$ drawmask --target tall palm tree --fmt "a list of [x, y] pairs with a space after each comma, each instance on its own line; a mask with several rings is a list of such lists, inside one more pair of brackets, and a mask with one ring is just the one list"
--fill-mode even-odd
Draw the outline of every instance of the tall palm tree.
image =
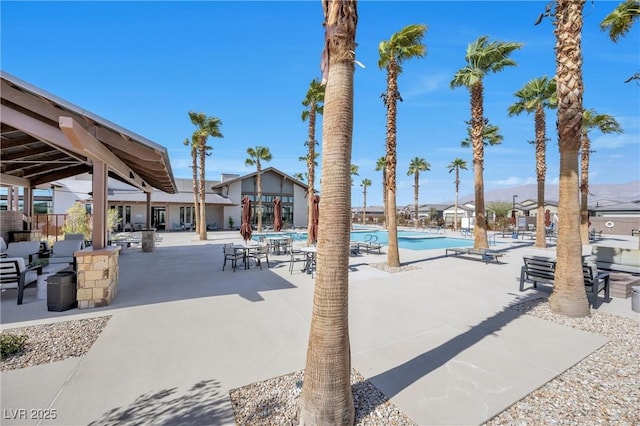
[[383, 205], [384, 221], [383, 226], [385, 230], [388, 226], [387, 197], [387, 192], [386, 187], [387, 183], [386, 174], [386, 159], [384, 155], [377, 160], [375, 171], [382, 171], [382, 183], [383, 201]]
[[200, 164], [200, 183], [199, 187], [200, 203], [199, 221], [196, 223], [200, 238], [198, 239], [203, 240], [207, 239], [205, 192], [205, 159], [211, 147], [207, 146], [206, 142], [209, 137], [213, 137], [224, 138], [219, 128], [223, 125], [221, 119], [213, 116], [207, 116], [203, 113], [197, 113], [190, 110], [189, 115], [191, 121], [197, 128], [193, 135], [199, 140], [198, 149]]
[[546, 157], [546, 125], [545, 108], [557, 108], [556, 84], [554, 79], [544, 76], [532, 80], [528, 82], [519, 90], [515, 94], [518, 100], [508, 108], [508, 112], [509, 116], [518, 115], [525, 111], [528, 113], [534, 112], [535, 142], [535, 148], [537, 183], [537, 199], [536, 236], [535, 246], [539, 248], [546, 248], [545, 219], [544, 215], [545, 199]]
[[257, 211], [257, 231], [262, 233], [262, 183], [261, 176], [262, 166], [261, 162], [263, 161], [268, 162], [272, 160], [272, 156], [268, 147], [261, 146], [257, 146], [254, 148], [248, 148], [246, 153], [250, 156], [245, 161], [245, 166], [256, 166], [257, 173], [256, 174], [257, 200], [258, 204]]
[[304, 174], [301, 172], [297, 172], [293, 174], [292, 173], [292, 178], [293, 177], [298, 180], [302, 182], [306, 179]]
[[378, 64], [380, 69], [387, 69], [387, 89], [383, 97], [383, 101], [386, 107], [386, 151], [387, 183], [386, 187], [388, 226], [388, 249], [387, 264], [391, 267], [399, 267], [400, 263], [398, 246], [396, 216], [397, 209], [396, 202], [396, 167], [397, 163], [396, 152], [397, 146], [396, 139], [397, 101], [401, 100], [398, 88], [397, 78], [402, 72], [402, 63], [409, 59], [425, 57], [426, 47], [422, 42], [427, 26], [420, 24], [411, 24], [393, 34], [389, 40], [380, 42], [379, 47], [380, 58]]
[[312, 244], [312, 234], [311, 232], [312, 222], [313, 200], [315, 180], [315, 167], [318, 165], [316, 159], [318, 155], [314, 149], [318, 143], [315, 139], [316, 127], [316, 116], [323, 113], [323, 105], [325, 90], [325, 86], [317, 79], [313, 79], [301, 104], [306, 107], [302, 113], [302, 120], [309, 122], [308, 131], [308, 138], [304, 145], [308, 146], [308, 152], [306, 159], [308, 170], [307, 190], [308, 210], [308, 243]]
[[580, 146], [583, 107], [582, 100], [584, 89], [582, 75], [581, 35], [583, 23], [582, 11], [586, 0], [556, 0], [555, 7], [554, 31], [556, 38], [555, 52], [556, 56], [556, 77], [558, 104], [557, 123], [560, 160], [560, 171], [558, 217], [558, 234], [556, 250], [557, 260], [553, 290], [549, 300], [550, 309], [556, 313], [573, 317], [589, 316], [590, 311], [584, 284], [582, 268], [582, 248], [579, 224], [579, 200], [578, 157]]
[[372, 181], [370, 179], [366, 178], [362, 180], [361, 185], [363, 188], [363, 206], [362, 219], [364, 225], [366, 222], [366, 203], [367, 187], [371, 186], [372, 185]]
[[580, 229], [581, 239], [583, 244], [589, 244], [588, 198], [589, 190], [589, 173], [590, 155], [591, 151], [589, 133], [593, 129], [598, 129], [602, 134], [617, 133], [622, 133], [622, 128], [613, 116], [605, 114], [599, 114], [593, 109], [583, 111], [582, 117], [581, 140], [581, 163], [580, 186], [581, 199], [580, 206]]
[[430, 170], [430, 164], [423, 158], [415, 157], [410, 162], [407, 174], [409, 176], [414, 175], [414, 215], [415, 213], [414, 221], [414, 225], [417, 229], [419, 218], [419, 176], [421, 171], [426, 171]]
[[633, 24], [637, 21], [640, 16], [640, 1], [636, 0], [627, 0], [620, 3], [610, 14], [606, 16], [600, 24], [601, 31], [607, 31], [608, 29], [610, 39], [614, 42], [616, 42], [622, 37], [626, 35], [630, 30]]
[[195, 134], [193, 134], [190, 142], [187, 137], [183, 143], [186, 146], [190, 146], [191, 151], [192, 163], [192, 176], [193, 182], [194, 204], [194, 212], [195, 220], [196, 224], [200, 223], [199, 214], [199, 204], [198, 200], [199, 194], [198, 185], [199, 187], [198, 176], [198, 145], [199, 141]]
[[348, 272], [351, 208], [350, 166], [353, 131], [353, 80], [356, 42], [357, 4], [355, 0], [327, 0], [322, 3], [325, 17], [325, 49], [323, 53], [323, 81], [326, 81], [322, 138], [322, 181], [323, 197], [319, 220], [319, 234], [317, 254], [317, 274], [314, 289], [313, 309], [303, 384], [298, 404], [297, 423], [301, 425], [353, 425], [355, 417], [354, 404], [350, 380], [351, 366], [348, 314]]
[[455, 158], [447, 167], [450, 173], [455, 170], [455, 190], [456, 194], [455, 196], [454, 215], [454, 219], [453, 230], [456, 231], [457, 229], [457, 219], [458, 199], [459, 193], [460, 175], [460, 170], [467, 170], [467, 162], [460, 158]]
[[488, 248], [486, 216], [484, 202], [484, 179], [483, 174], [484, 154], [483, 131], [485, 123], [483, 106], [484, 100], [484, 92], [483, 79], [487, 74], [502, 71], [505, 67], [517, 65], [515, 61], [509, 57], [511, 53], [521, 47], [521, 43], [495, 41], [489, 42], [488, 36], [481, 36], [475, 41], [469, 44], [465, 57], [466, 65], [456, 72], [450, 84], [451, 88], [464, 86], [470, 91], [471, 101], [471, 138], [473, 153], [473, 162], [475, 189], [475, 215], [474, 238], [474, 248]]

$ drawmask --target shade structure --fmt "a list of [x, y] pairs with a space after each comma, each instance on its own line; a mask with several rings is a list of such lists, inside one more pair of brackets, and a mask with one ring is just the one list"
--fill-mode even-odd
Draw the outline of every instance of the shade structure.
[[544, 215], [545, 227], [547, 227], [551, 226], [551, 214], [549, 209], [546, 209]]
[[251, 219], [251, 202], [248, 196], [245, 196], [242, 200], [241, 225], [240, 229], [240, 233], [242, 236], [243, 240], [247, 241], [251, 238], [252, 234]]
[[319, 212], [319, 208], [320, 196], [314, 195], [312, 199], [313, 204], [312, 211], [312, 225], [310, 229], [311, 240], [315, 243], [317, 242], [318, 232]]
[[278, 196], [275, 200], [274, 205], [274, 230], [278, 233], [281, 229], [283, 224], [282, 219], [282, 213], [281, 200]]

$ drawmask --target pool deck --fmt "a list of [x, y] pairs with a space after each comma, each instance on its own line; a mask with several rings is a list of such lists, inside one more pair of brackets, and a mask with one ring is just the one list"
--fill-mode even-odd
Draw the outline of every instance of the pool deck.
[[[48, 312], [45, 300], [36, 300], [33, 285], [26, 290], [24, 305], [17, 306], [13, 289], [2, 294], [1, 306], [2, 329], [109, 315], [111, 319], [86, 356], [1, 373], [1, 405], [3, 410], [55, 409], [57, 419], [39, 422], [34, 419], [3, 419], [2, 424], [55, 424], [59, 425], [110, 424], [235, 424], [229, 390], [303, 369], [313, 302], [314, 279], [297, 268], [290, 274], [288, 256], [270, 256], [271, 267], [222, 271], [222, 243], [242, 241], [238, 232], [209, 232], [207, 241], [199, 241], [192, 232], [167, 232], [153, 253], [130, 250], [120, 257], [119, 294], [110, 306], [95, 309]], [[509, 307], [514, 304], [549, 295], [549, 289], [518, 291], [522, 255], [555, 255], [555, 247], [535, 249], [532, 241], [501, 239], [502, 264], [445, 257], [445, 250], [399, 250], [402, 263], [414, 269], [391, 274], [371, 265], [386, 263], [386, 254], [364, 254], [349, 257], [350, 336], [353, 366], [418, 424], [481, 424], [578, 362], [607, 342], [606, 338], [527, 315]], [[636, 319], [639, 315], [631, 311], [631, 299], [615, 299], [598, 305], [597, 310]], [[597, 244], [637, 247], [637, 237], [605, 237]]]

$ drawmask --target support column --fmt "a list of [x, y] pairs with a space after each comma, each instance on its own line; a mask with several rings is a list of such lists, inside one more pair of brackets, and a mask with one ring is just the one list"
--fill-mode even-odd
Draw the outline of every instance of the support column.
[[93, 209], [92, 213], [93, 217], [92, 246], [95, 249], [103, 249], [107, 244], [106, 229], [107, 195], [108, 169], [105, 162], [94, 160], [93, 165], [92, 185], [93, 197]]
[[33, 192], [32, 188], [28, 187], [23, 187], [23, 213], [27, 218], [27, 230], [33, 230]]
[[151, 204], [151, 192], [146, 192], [146, 230], [150, 230], [152, 225], [151, 218], [151, 211], [152, 213]]

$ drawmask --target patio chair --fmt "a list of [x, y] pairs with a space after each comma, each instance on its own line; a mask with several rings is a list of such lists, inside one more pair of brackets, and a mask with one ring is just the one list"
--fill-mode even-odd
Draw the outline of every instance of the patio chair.
[[21, 241], [19, 242], [10, 242], [7, 248], [6, 254], [8, 258], [22, 257], [27, 265], [33, 262], [37, 258], [40, 251], [40, 241]]
[[262, 269], [261, 262], [261, 258], [267, 259], [266, 260], [268, 269], [269, 268], [270, 268], [268, 256], [269, 251], [269, 247], [266, 245], [259, 245], [254, 251], [250, 252], [249, 258], [253, 258], [256, 262], [257, 266], [259, 266], [261, 270]]
[[306, 264], [307, 260], [307, 255], [299, 249], [293, 246], [291, 241], [287, 246], [287, 251], [290, 256], [290, 261], [289, 270], [291, 274], [293, 273], [294, 265], [298, 262]]
[[68, 264], [74, 266], [75, 271], [75, 259], [74, 252], [82, 250], [83, 241], [79, 240], [70, 240], [66, 239], [57, 242], [54, 244], [49, 258], [49, 264]]
[[78, 240], [82, 241], [82, 245], [81, 249], [85, 247], [85, 238], [84, 234], [80, 233], [68, 233], [64, 235], [64, 240]]
[[7, 245], [3, 237], [0, 237], [0, 257], [5, 257], [7, 256], [6, 252], [7, 248]]
[[223, 247], [224, 259], [223, 268], [223, 272], [228, 260], [231, 262], [233, 273], [236, 269], [238, 258], [242, 258], [242, 254], [235, 250], [232, 244], [225, 244]]

